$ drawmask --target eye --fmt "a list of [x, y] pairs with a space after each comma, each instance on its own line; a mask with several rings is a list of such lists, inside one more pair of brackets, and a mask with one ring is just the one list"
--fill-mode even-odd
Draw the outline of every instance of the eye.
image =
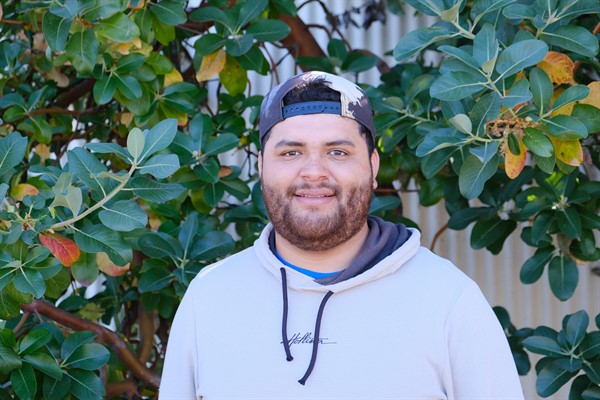
[[301, 153], [299, 151], [295, 150], [290, 150], [282, 153], [282, 156], [287, 157], [292, 157], [297, 156]]
[[348, 154], [346, 151], [339, 149], [334, 149], [330, 150], [329, 153], [327, 153], [335, 157], [342, 157]]

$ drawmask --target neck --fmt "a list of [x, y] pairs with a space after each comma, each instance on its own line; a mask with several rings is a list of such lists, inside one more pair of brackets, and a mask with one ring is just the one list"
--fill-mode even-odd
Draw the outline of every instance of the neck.
[[357, 234], [345, 242], [333, 248], [322, 251], [313, 251], [301, 249], [293, 245], [275, 231], [276, 248], [280, 256], [288, 262], [299, 267], [313, 271], [320, 272], [334, 272], [339, 271], [347, 267], [357, 255], [360, 251], [368, 235], [368, 226], [366, 222]]

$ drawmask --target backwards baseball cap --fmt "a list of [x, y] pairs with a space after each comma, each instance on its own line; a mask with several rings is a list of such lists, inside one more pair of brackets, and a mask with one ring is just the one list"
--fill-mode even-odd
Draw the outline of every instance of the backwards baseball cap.
[[[334, 114], [353, 119], [362, 124], [371, 134], [374, 142], [376, 136], [371, 107], [367, 95], [359, 86], [341, 77], [321, 71], [312, 71], [293, 76], [275, 87], [266, 95], [262, 103], [260, 113], [260, 141], [264, 144], [265, 136], [273, 126], [287, 118], [299, 115], [317, 114], [321, 113]], [[340, 94], [340, 102], [332, 101], [313, 101], [303, 102], [287, 105], [283, 105], [283, 98], [292, 90], [296, 88], [301, 89], [315, 79]]]

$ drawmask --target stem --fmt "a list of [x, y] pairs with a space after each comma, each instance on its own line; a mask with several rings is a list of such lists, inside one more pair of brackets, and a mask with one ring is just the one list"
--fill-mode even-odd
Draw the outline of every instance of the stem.
[[108, 194], [100, 201], [82, 213], [69, 219], [55, 224], [50, 227], [50, 229], [59, 229], [71, 225], [97, 210], [103, 207], [105, 203], [106, 203], [120, 192], [125, 186], [137, 168], [137, 164], [134, 162], [128, 172], [128, 178], [119, 184], [113, 191]]
[[160, 376], [150, 370], [136, 358], [123, 339], [114, 332], [93, 322], [83, 319], [64, 310], [60, 309], [49, 303], [41, 300], [34, 299], [31, 304], [22, 304], [21, 309], [25, 312], [35, 312], [41, 314], [62, 325], [78, 331], [88, 330], [97, 334], [97, 341], [111, 347], [115, 354], [131, 372], [137, 378], [153, 386], [158, 388], [160, 384]]

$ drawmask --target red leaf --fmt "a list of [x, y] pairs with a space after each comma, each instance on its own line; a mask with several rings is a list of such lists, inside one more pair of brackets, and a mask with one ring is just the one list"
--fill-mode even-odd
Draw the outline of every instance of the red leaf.
[[76, 261], [77, 261], [80, 255], [80, 250], [76, 244], [71, 240], [61, 235], [54, 233], [50, 233], [46, 234], [40, 234], [39, 238], [41, 243], [50, 250], [50, 251], [64, 266], [69, 267]]

